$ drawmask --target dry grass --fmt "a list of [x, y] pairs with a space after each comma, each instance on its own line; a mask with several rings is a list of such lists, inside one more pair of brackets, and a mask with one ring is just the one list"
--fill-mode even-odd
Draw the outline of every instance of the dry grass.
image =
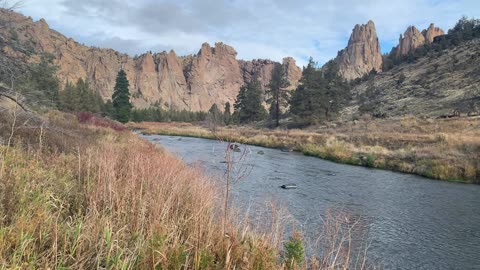
[[[222, 220], [220, 201], [222, 191], [217, 190], [200, 169], [190, 168], [164, 151], [128, 132], [118, 132], [100, 127], [82, 125], [72, 116], [59, 113], [51, 113], [45, 117], [38, 117], [38, 124], [43, 125], [47, 122], [49, 128], [28, 133], [24, 127], [14, 127], [12, 146], [0, 145], [0, 268], [5, 269], [286, 269], [317, 268], [319, 260], [311, 259], [300, 265], [287, 266], [282, 259], [282, 221], [274, 210], [268, 228], [253, 231], [248, 221], [233, 216], [227, 221]], [[343, 262], [338, 269], [347, 269], [348, 260], [337, 260]], [[2, 121], [7, 128], [14, 121]], [[332, 268], [324, 264], [323, 269]], [[223, 224], [227, 230], [223, 234]], [[61, 131], [66, 134], [54, 134]]]
[[278, 130], [256, 129], [249, 127], [225, 127], [218, 129], [215, 135], [209, 132], [207, 128], [190, 124], [148, 123], [130, 124], [131, 128], [141, 129], [145, 134], [157, 134], [191, 136], [212, 139], [219, 138], [226, 140], [274, 148], [289, 148], [309, 155], [344, 163], [387, 169], [416, 174], [436, 179], [480, 184], [480, 117], [444, 119], [421, 119], [413, 117], [404, 117], [371, 121], [367, 119], [358, 121], [332, 124], [328, 126], [314, 127], [304, 130]]
[[[221, 223], [216, 220], [215, 188], [200, 170], [188, 168], [182, 162], [129, 133], [110, 132], [102, 130], [100, 135], [85, 148], [65, 152], [39, 151], [27, 150], [22, 147], [1, 147], [1, 178], [2, 190], [1, 197], [0, 264], [8, 268], [55, 268], [96, 269], [100, 268], [113, 269], [179, 269], [185, 267], [193, 269], [226, 268], [253, 268], [257, 265], [264, 265], [266, 270], [276, 266], [276, 246], [268, 241], [266, 235], [257, 235], [253, 232], [241, 233], [243, 228], [232, 223], [229, 227], [231, 237], [227, 239], [221, 234]], [[85, 128], [95, 134], [99, 133], [98, 128]], [[256, 252], [250, 252], [253, 244]], [[248, 261], [243, 260], [248, 254]]]

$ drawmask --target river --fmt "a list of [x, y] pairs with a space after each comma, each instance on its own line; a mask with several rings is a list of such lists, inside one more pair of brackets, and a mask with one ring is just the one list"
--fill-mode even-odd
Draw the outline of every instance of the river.
[[[386, 269], [480, 269], [480, 186], [437, 181], [411, 175], [375, 169], [339, 164], [295, 153], [259, 147], [242, 145], [241, 149], [248, 152], [243, 164], [249, 168], [246, 176], [232, 187], [232, 191], [235, 203], [258, 213], [265, 211], [270, 201], [274, 200], [287, 209], [298, 223], [306, 238], [311, 242], [317, 237], [315, 233], [321, 225], [326, 209], [339, 209], [360, 220], [365, 234], [364, 242], [369, 244], [368, 252], [370, 260], [380, 263]], [[145, 137], [177, 155], [189, 164], [201, 164], [207, 173], [221, 177], [225, 174], [226, 164], [222, 163], [225, 155], [225, 144], [217, 141], [193, 138], [154, 135]], [[290, 183], [297, 183], [297, 189], [285, 190], [279, 186]], [[257, 151], [264, 151], [263, 155]]]

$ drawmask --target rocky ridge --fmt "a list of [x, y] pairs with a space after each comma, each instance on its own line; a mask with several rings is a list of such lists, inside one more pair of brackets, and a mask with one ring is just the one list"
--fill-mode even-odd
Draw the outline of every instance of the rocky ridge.
[[[257, 77], [264, 87], [269, 83], [275, 62], [268, 60], [241, 61], [236, 59], [237, 53], [232, 47], [222, 43], [216, 43], [213, 47], [205, 42], [197, 54], [180, 57], [174, 51], [157, 53], [148, 52], [134, 58], [110, 49], [105, 49], [85, 46], [51, 29], [44, 19], [34, 22], [31, 18], [4, 9], [0, 9], [0, 48], [1, 53], [28, 63], [38, 61], [41, 54], [45, 52], [54, 56], [54, 63], [59, 67], [57, 74], [62, 86], [68, 81], [75, 82], [80, 78], [87, 80], [93, 89], [99, 93], [106, 100], [110, 98], [112, 94], [117, 73], [122, 68], [126, 71], [130, 84], [130, 89], [134, 106], [140, 108], [156, 105], [164, 108], [185, 109], [193, 111], [207, 111], [215, 102], [221, 109], [227, 101], [233, 104], [240, 87], [248, 81], [253, 76]], [[298, 82], [301, 76], [301, 69], [297, 66], [293, 58], [287, 57], [282, 63], [293, 88]], [[26, 50], [20, 50], [15, 44], [21, 44]]]

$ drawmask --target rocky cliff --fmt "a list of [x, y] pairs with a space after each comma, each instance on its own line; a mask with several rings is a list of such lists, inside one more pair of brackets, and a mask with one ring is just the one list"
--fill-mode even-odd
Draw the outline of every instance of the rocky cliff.
[[437, 27], [436, 28], [432, 22], [429, 27], [421, 32], [413, 26], [409, 26], [403, 35], [404, 36], [400, 35], [399, 41], [399, 45], [393, 49], [396, 57], [400, 57], [408, 54], [412, 52], [419, 47], [432, 43], [435, 37], [445, 34], [443, 30]]
[[[94, 90], [98, 91], [105, 100], [111, 98], [117, 73], [121, 68], [125, 70], [131, 85], [132, 101], [135, 106], [140, 108], [155, 105], [165, 108], [185, 109], [195, 111], [207, 111], [215, 102], [221, 109], [227, 101], [233, 104], [240, 87], [253, 77], [257, 77], [265, 88], [271, 78], [274, 62], [269, 60], [240, 61], [236, 59], [237, 53], [232, 47], [222, 43], [216, 43], [212, 48], [208, 43], [203, 44], [198, 53], [194, 55], [179, 57], [174, 51], [157, 53], [149, 52], [134, 58], [110, 49], [104, 49], [85, 46], [51, 29], [44, 19], [34, 23], [31, 18], [0, 8], [0, 53], [17, 58], [21, 61], [32, 62], [37, 61], [42, 53], [47, 53], [54, 56], [54, 63], [59, 67], [57, 75], [62, 85], [69, 81], [75, 82], [80, 78], [86, 79]], [[282, 64], [293, 87], [297, 84], [301, 76], [301, 69], [297, 67], [293, 58], [285, 58]]]
[[361, 77], [374, 69], [377, 71], [381, 71], [382, 63], [382, 58], [379, 41], [377, 36], [374, 22], [370, 20], [366, 25], [356, 25], [354, 28], [349, 40], [347, 47], [338, 53], [336, 60], [339, 64], [340, 74], [348, 80], [352, 80]]

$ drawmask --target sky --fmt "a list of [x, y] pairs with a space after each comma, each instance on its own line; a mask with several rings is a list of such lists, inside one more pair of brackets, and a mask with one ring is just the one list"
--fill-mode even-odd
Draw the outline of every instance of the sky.
[[421, 30], [427, 28], [431, 22], [447, 31], [463, 16], [480, 18], [480, 0], [344, 0], [138, 0], [28, 0], [18, 11], [37, 20], [44, 18], [52, 28], [86, 45], [111, 48], [133, 56], [148, 51], [157, 52], [173, 50], [179, 55], [196, 54], [204, 42], [210, 43], [223, 42], [234, 47], [238, 53], [238, 58], [246, 60], [264, 58], [279, 61], [284, 57], [292, 55], [300, 66], [304, 65], [310, 57], [321, 64], [335, 57], [338, 51], [345, 47], [355, 24], [365, 24], [369, 19], [374, 20], [383, 53], [389, 52], [398, 42], [399, 35], [405, 31], [408, 26], [413, 25]]

